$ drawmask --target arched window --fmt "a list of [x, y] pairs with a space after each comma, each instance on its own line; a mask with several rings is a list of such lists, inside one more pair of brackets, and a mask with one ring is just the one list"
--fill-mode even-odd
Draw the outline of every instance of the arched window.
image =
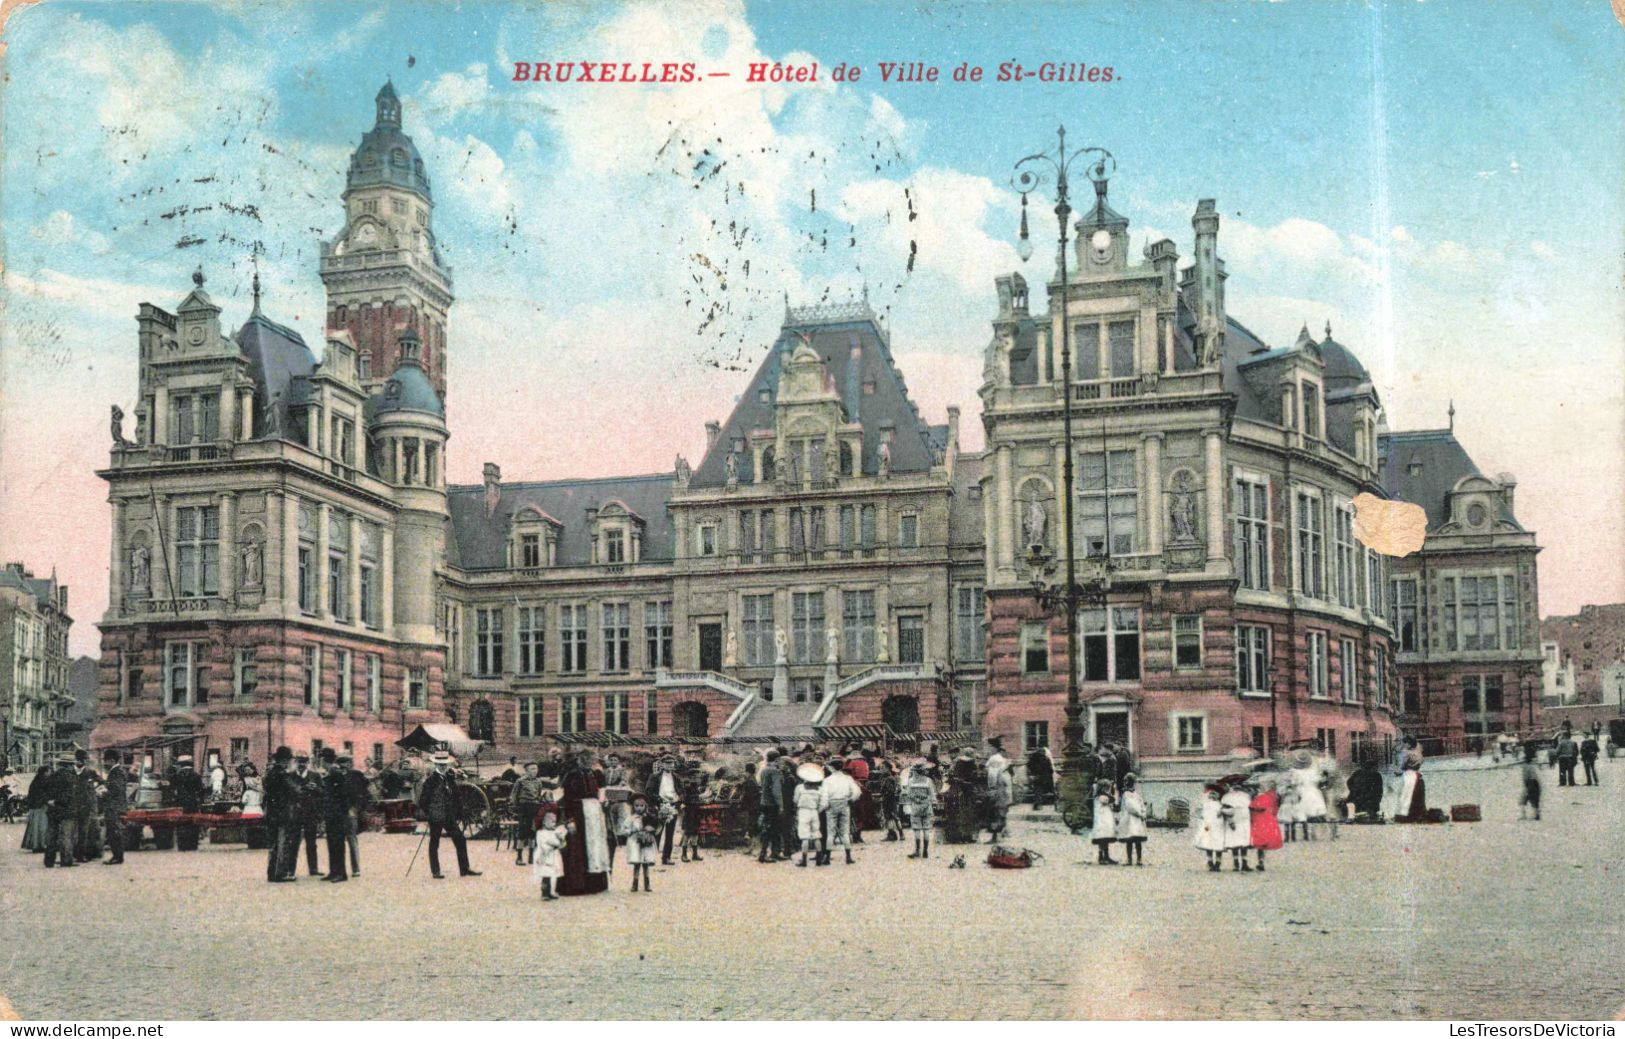
[[756, 474], [756, 482], [769, 482], [775, 478], [776, 454], [774, 446], [768, 446], [762, 453], [761, 471]]
[[490, 701], [482, 697], [471, 704], [467, 729], [469, 738], [491, 743], [494, 736], [494, 709]]
[[362, 151], [362, 165], [365, 167], [373, 167], [377, 165], [378, 161], [377, 154], [370, 148]]
[[677, 736], [696, 736], [703, 737], [709, 735], [708, 708], [702, 703], [691, 701], [684, 701], [673, 706], [673, 734]]
[[882, 705], [882, 721], [900, 736], [917, 733], [920, 728], [918, 699], [912, 696], [894, 695], [887, 698]]

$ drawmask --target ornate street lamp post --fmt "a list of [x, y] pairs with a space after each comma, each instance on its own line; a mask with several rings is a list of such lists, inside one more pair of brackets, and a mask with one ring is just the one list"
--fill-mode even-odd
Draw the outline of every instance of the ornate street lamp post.
[[1035, 597], [1046, 610], [1064, 612], [1067, 638], [1067, 678], [1063, 752], [1056, 795], [1065, 820], [1077, 829], [1093, 816], [1089, 789], [1093, 773], [1082, 752], [1085, 730], [1079, 686], [1078, 613], [1081, 606], [1104, 604], [1110, 583], [1109, 560], [1095, 562], [1087, 584], [1080, 584], [1076, 558], [1073, 515], [1075, 506], [1072, 416], [1072, 369], [1069, 330], [1067, 249], [1069, 237], [1069, 172], [1081, 157], [1090, 178], [1099, 184], [1109, 175], [1112, 158], [1104, 149], [1087, 147], [1068, 152], [1064, 126], [1059, 128], [1057, 150], [1032, 154], [1016, 162], [1010, 183], [1023, 197], [1017, 252], [1025, 263], [1033, 254], [1026, 213], [1027, 194], [1039, 191], [1052, 176], [1059, 235], [1059, 302], [1061, 347], [1063, 451], [1062, 527], [1065, 565], [1064, 583], [1058, 587], [1053, 583], [1054, 557], [1042, 544], [1030, 546], [1027, 561], [1032, 570]]

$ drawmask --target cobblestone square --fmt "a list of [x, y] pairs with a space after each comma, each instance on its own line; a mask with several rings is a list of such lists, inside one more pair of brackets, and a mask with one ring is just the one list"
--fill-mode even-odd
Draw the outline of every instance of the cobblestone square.
[[[1092, 865], [1093, 849], [1043, 820], [1019, 820], [1015, 839], [1045, 856], [1031, 871], [990, 871], [982, 847], [938, 846], [928, 863], [908, 861], [906, 844], [861, 844], [856, 866], [763, 866], [740, 852], [710, 852], [703, 863], [655, 869], [653, 894], [631, 894], [624, 870], [606, 895], [541, 904], [525, 870], [483, 841], [472, 852], [483, 878], [430, 880], [423, 857], [405, 878], [417, 837], [372, 835], [363, 838], [363, 878], [346, 884], [265, 885], [262, 854], [231, 848], [131, 854], [125, 867], [45, 871], [39, 858], [15, 850], [22, 827], [5, 827], [0, 869], [6, 925], [0, 988], [25, 1018], [1237, 1018], [1614, 1018], [1621, 1012], [1625, 858], [1625, 769], [1604, 761], [1601, 788], [1559, 789], [1548, 771], [1546, 819], [1518, 821], [1516, 768], [1428, 776], [1430, 803], [1482, 802], [1484, 823], [1344, 828], [1341, 839], [1294, 844], [1270, 857], [1268, 874], [1207, 874], [1187, 832], [1154, 831], [1141, 869]], [[966, 855], [968, 869], [948, 869], [953, 855]]]

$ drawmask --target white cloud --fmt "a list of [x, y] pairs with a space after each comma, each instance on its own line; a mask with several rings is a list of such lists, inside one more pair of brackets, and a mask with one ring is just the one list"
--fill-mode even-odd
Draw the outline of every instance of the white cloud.
[[74, 216], [66, 210], [56, 210], [30, 230], [30, 236], [46, 245], [55, 247], [82, 245], [93, 254], [101, 255], [108, 251], [108, 242], [104, 235], [79, 226]]

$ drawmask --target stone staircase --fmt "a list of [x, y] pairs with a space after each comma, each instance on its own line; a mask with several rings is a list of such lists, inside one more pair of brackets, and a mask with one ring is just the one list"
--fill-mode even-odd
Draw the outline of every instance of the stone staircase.
[[758, 698], [753, 701], [747, 714], [730, 735], [739, 736], [783, 736], [787, 742], [791, 740], [812, 740], [814, 736], [812, 718], [820, 704], [810, 702], [781, 704], [765, 701]]

